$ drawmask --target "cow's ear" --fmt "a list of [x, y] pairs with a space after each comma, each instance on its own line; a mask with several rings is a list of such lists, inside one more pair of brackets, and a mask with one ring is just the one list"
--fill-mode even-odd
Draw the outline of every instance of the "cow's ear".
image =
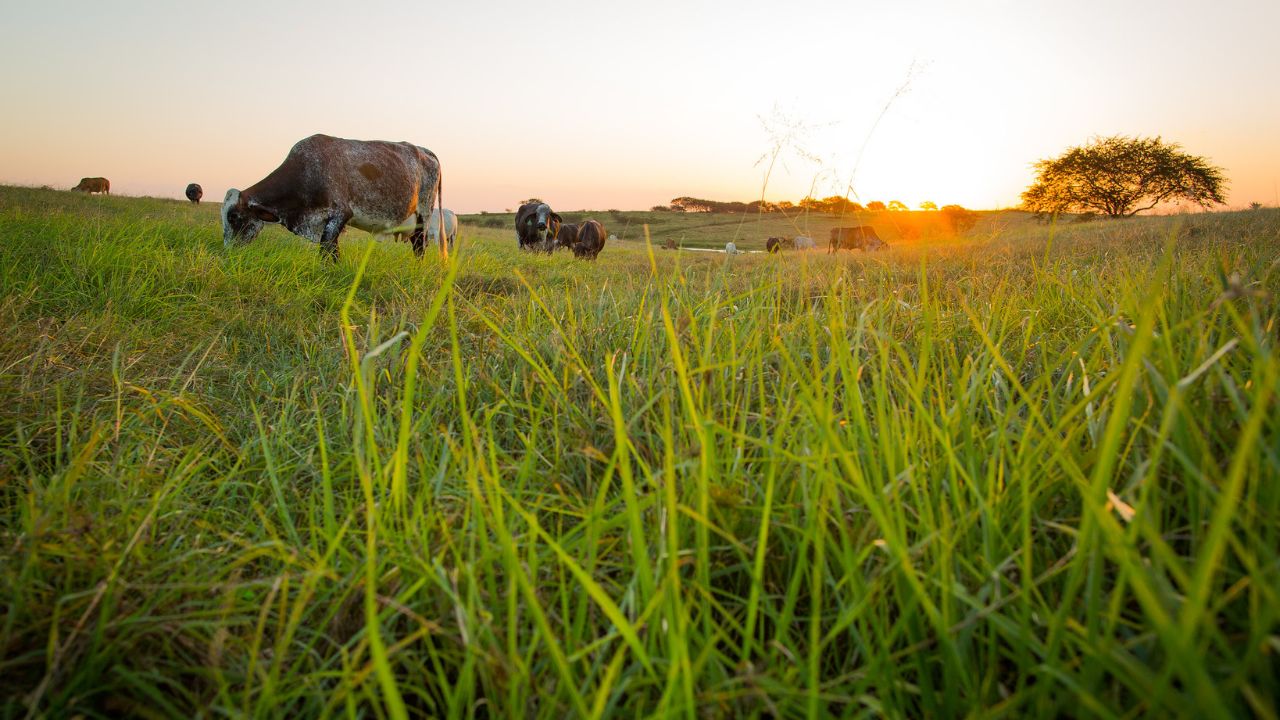
[[559, 223], [563, 223], [563, 219], [558, 213], [552, 212], [550, 216], [555, 222]]
[[279, 218], [276, 214], [264, 207], [250, 201], [246, 209], [250, 215], [261, 221], [269, 223], [274, 223], [279, 222]]

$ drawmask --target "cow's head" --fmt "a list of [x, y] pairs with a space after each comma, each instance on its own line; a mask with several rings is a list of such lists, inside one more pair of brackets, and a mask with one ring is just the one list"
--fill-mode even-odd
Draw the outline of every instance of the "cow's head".
[[889, 248], [888, 245], [878, 237], [865, 238], [864, 245], [865, 250], [870, 251], [875, 251]]
[[231, 188], [226, 194], [221, 211], [224, 233], [224, 247], [228, 249], [236, 245], [246, 244], [256, 238], [265, 223], [279, 222], [278, 216], [269, 210], [258, 205], [254, 201], [243, 198], [239, 190]]
[[532, 249], [550, 252], [555, 248], [556, 239], [562, 220], [561, 216], [553, 211], [546, 203], [540, 203], [520, 215], [517, 221], [523, 223], [523, 227], [519, 228], [521, 236], [527, 239], [527, 245]]

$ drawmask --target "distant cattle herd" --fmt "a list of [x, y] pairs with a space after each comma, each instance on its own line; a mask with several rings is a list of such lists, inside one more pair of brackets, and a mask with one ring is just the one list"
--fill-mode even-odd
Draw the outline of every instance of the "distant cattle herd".
[[[221, 210], [225, 248], [253, 241], [265, 224], [280, 224], [294, 234], [320, 244], [322, 255], [337, 260], [339, 236], [347, 225], [378, 235], [393, 234], [398, 241], [407, 237], [419, 259], [429, 242], [447, 256], [457, 238], [457, 216], [443, 205], [443, 179], [439, 158], [428, 149], [405, 142], [361, 141], [317, 134], [297, 142], [277, 169], [244, 190], [228, 189]], [[522, 204], [515, 214], [516, 241], [522, 250], [551, 253], [559, 249], [570, 249], [575, 257], [594, 260], [604, 248], [607, 236], [603, 224], [594, 218], [569, 224], [545, 202], [534, 201]], [[889, 247], [869, 225], [831, 228], [828, 254], [842, 249], [872, 251]], [[816, 242], [808, 236], [766, 238], [766, 250], [773, 255], [785, 249], [816, 250]], [[85, 177], [71, 190], [87, 193], [110, 193], [110, 182], [104, 177]], [[183, 193], [190, 202], [198, 205], [204, 193], [199, 183], [189, 183]], [[739, 254], [736, 243], [728, 242], [724, 253]], [[669, 238], [662, 247], [673, 250], [679, 246]]]

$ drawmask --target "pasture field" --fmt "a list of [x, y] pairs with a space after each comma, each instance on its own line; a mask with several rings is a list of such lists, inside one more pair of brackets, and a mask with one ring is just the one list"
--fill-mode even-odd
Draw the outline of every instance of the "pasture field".
[[[954, 244], [955, 234], [939, 212], [857, 212], [841, 216], [812, 212], [792, 211], [762, 214], [751, 212], [744, 214], [711, 213], [588, 211], [560, 211], [566, 222], [580, 222], [588, 217], [600, 221], [608, 232], [623, 240], [644, 242], [646, 226], [652, 243], [658, 246], [671, 239], [683, 247], [723, 249], [726, 243], [732, 241], [742, 250], [764, 250], [766, 237], [775, 236], [794, 237], [801, 234], [811, 236], [822, 250], [827, 249], [830, 229], [839, 226], [872, 225], [881, 237], [891, 244], [909, 243], [915, 245], [935, 243]], [[1032, 214], [1018, 211], [981, 212], [974, 232], [979, 234], [1008, 233], [1034, 224]], [[498, 229], [512, 234], [514, 213], [485, 213], [461, 216], [459, 221], [482, 229]]]
[[596, 263], [519, 253], [510, 230], [465, 223], [453, 262], [415, 261], [408, 247], [347, 233], [336, 267], [276, 227], [245, 248], [223, 252], [216, 205], [0, 187], [0, 717], [740, 717], [1275, 717], [1280, 691], [1280, 210], [1045, 226], [993, 213], [968, 235], [869, 254], [726, 255], [652, 250], [633, 240], [609, 244]]

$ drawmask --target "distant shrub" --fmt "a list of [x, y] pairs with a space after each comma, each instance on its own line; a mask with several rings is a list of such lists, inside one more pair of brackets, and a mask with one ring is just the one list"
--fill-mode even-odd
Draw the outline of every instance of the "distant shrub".
[[1083, 212], [1078, 214], [1073, 217], [1072, 222], [1079, 224], [1091, 222], [1099, 218], [1098, 213], [1091, 211]]
[[671, 212], [671, 208], [667, 206], [663, 205], [655, 205], [650, 208], [650, 212]]
[[1251, 210], [1258, 210], [1263, 208], [1262, 204], [1258, 202], [1251, 202], [1249, 206]]
[[959, 205], [952, 204], [942, 207], [940, 212], [944, 221], [953, 233], [962, 234], [972, 229], [976, 224], [979, 217], [978, 213], [967, 209]]
[[882, 211], [886, 210], [886, 204], [878, 200], [869, 202], [866, 206], [866, 210], [871, 211]]

